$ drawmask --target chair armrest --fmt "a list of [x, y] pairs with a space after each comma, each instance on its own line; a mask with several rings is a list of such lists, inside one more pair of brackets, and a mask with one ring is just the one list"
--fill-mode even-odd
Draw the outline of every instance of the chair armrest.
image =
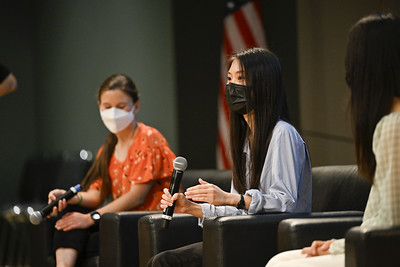
[[101, 216], [99, 227], [100, 227], [99, 236], [100, 245], [99, 246], [99, 257], [100, 267], [105, 267], [112, 266], [117, 267], [132, 266], [139, 267], [138, 240], [138, 219], [146, 215], [160, 213], [160, 211], [135, 211], [133, 212], [123, 212], [107, 213]]
[[235, 216], [219, 217], [205, 220], [203, 232], [203, 266], [230, 266], [264, 266], [272, 256], [276, 254], [277, 232], [278, 225], [281, 220], [295, 216], [306, 216], [306, 214], [280, 213], [277, 214], [243, 215]]
[[353, 227], [346, 233], [345, 248], [346, 246], [345, 261], [345, 267], [357, 267], [364, 266], [362, 267], [383, 266], [400, 266], [400, 258], [398, 254], [400, 250], [400, 227], [370, 228]]
[[278, 225], [282, 220], [290, 218], [315, 217], [331, 217], [358, 216], [362, 215], [362, 212], [356, 211], [346, 211], [344, 212], [327, 212], [305, 213], [283, 213], [233, 216], [219, 217], [205, 220], [203, 232], [203, 266], [230, 266], [264, 266], [273, 255], [277, 254], [277, 235]]
[[170, 223], [168, 228], [162, 228], [163, 221], [162, 214], [156, 214], [145, 216], [140, 218], [138, 227], [140, 264], [141, 267], [147, 266], [147, 263], [151, 257], [162, 251], [173, 249], [197, 242], [202, 241], [202, 228], [198, 226], [198, 218], [190, 215], [175, 213]]
[[340, 238], [344, 238], [346, 231], [352, 227], [360, 225], [362, 222], [362, 217], [338, 217], [334, 218], [304, 218], [283, 220], [279, 225], [278, 230], [278, 252], [295, 249], [300, 249], [307, 246], [310, 246], [314, 240], [329, 240], [333, 238], [339, 239]]

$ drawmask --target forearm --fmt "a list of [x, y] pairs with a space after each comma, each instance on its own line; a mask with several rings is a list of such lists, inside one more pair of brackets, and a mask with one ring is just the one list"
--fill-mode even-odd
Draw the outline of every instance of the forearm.
[[237, 193], [226, 193], [224, 196], [224, 201], [219, 203], [218, 205], [215, 205], [207, 203], [200, 204], [201, 213], [202, 217], [194, 215], [199, 218], [206, 218], [219, 216], [223, 216], [242, 215], [247, 214], [247, 210], [248, 210], [252, 201], [252, 196], [248, 195], [243, 195], [245, 204], [243, 209], [238, 209], [237, 206], [241, 198], [241, 195]]
[[[249, 203], [248, 214], [254, 214], [262, 212], [294, 212], [296, 207], [296, 199], [294, 199], [287, 193], [274, 193], [264, 194], [258, 190], [254, 189], [246, 190], [246, 194], [251, 195], [252, 199], [251, 203]], [[303, 211], [306, 212], [306, 210]]]
[[201, 207], [201, 205], [197, 203], [189, 201], [189, 205], [186, 208], [184, 212], [185, 213], [189, 214], [201, 219], [203, 218], [203, 213]]
[[97, 207], [101, 204], [100, 192], [96, 190], [90, 190], [86, 192], [79, 192], [72, 198], [68, 201], [69, 204], [78, 205], [91, 209], [93, 209]]

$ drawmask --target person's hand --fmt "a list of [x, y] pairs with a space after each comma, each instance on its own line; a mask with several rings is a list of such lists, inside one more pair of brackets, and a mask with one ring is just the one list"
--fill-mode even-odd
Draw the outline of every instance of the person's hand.
[[164, 209], [168, 207], [173, 206], [174, 201], [176, 201], [175, 204], [174, 211], [180, 213], [186, 213], [188, 209], [191, 205], [194, 202], [191, 202], [187, 199], [183, 193], [177, 193], [172, 196], [167, 188], [164, 188], [162, 198], [160, 202], [160, 206], [163, 210]]
[[330, 254], [329, 250], [330, 246], [333, 241], [333, 240], [324, 241], [316, 240], [317, 241], [313, 241], [310, 247], [306, 247], [302, 249], [302, 254], [306, 254], [306, 257], [310, 257], [317, 256], [326, 255]]
[[59, 230], [67, 231], [75, 229], [84, 229], [88, 228], [94, 224], [93, 220], [91, 218], [89, 213], [85, 214], [77, 212], [69, 212], [56, 222], [55, 227], [58, 231]]
[[[50, 191], [48, 195], [48, 204], [49, 204], [55, 200], [55, 199], [61, 195], [66, 193], [66, 190], [60, 189], [55, 189], [51, 191]], [[63, 199], [59, 201], [57, 206], [53, 207], [53, 209], [51, 215], [57, 215], [57, 212], [61, 212], [63, 210], [67, 207], [67, 201], [64, 199]]]
[[206, 202], [217, 206], [225, 205], [229, 204], [227, 203], [228, 193], [224, 191], [214, 184], [208, 183], [200, 178], [199, 179], [199, 183], [201, 184], [188, 188], [185, 193], [186, 197], [191, 200], [196, 201]]

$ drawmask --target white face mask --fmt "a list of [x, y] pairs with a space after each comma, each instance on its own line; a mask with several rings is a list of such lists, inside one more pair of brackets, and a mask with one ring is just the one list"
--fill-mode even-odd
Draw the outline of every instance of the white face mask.
[[106, 109], [102, 111], [100, 109], [100, 114], [103, 121], [103, 122], [110, 132], [114, 133], [114, 134], [119, 132], [124, 129], [134, 120], [134, 116], [133, 112], [134, 110], [134, 106], [131, 111], [127, 111], [117, 108], [113, 107], [113, 108]]

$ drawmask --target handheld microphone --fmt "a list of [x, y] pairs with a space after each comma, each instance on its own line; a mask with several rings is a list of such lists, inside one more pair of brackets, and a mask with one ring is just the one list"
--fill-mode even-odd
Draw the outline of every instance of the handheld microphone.
[[[170, 194], [173, 195], [178, 192], [180, 187], [183, 176], [183, 172], [186, 170], [187, 166], [187, 160], [182, 157], [178, 157], [173, 161], [173, 165], [174, 169], [172, 174], [171, 181], [169, 189]], [[162, 227], [164, 228], [168, 228], [169, 224], [169, 223], [172, 219], [173, 214], [175, 205], [175, 201], [173, 205], [174, 206], [167, 207], [164, 211], [162, 216], [163, 220], [163, 224]]]
[[44, 207], [39, 211], [36, 211], [30, 215], [29, 219], [32, 224], [37, 225], [43, 220], [43, 218], [50, 214], [53, 208], [54, 207], [58, 205], [59, 200], [66, 199], [67, 201], [73, 197], [80, 191], [82, 190], [80, 184], [78, 184], [73, 187], [72, 187], [65, 193], [56, 198], [56, 199]]

